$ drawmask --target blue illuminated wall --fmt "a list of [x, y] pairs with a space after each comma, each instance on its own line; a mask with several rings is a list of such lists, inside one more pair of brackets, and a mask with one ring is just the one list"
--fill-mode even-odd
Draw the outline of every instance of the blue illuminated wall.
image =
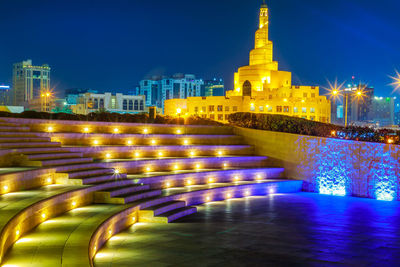
[[240, 128], [236, 128], [235, 133], [242, 135], [248, 143], [254, 145], [257, 154], [269, 157], [271, 166], [277, 166], [284, 167], [288, 178], [304, 180], [303, 190], [306, 191], [332, 195], [365, 197], [388, 201], [399, 200], [400, 163], [400, 146], [374, 143], [351, 141], [339, 139], [314, 137], [283, 133]]

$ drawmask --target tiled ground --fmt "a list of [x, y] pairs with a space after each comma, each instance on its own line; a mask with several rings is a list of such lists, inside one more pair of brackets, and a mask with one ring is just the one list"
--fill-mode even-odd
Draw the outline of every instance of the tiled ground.
[[113, 266], [400, 266], [400, 202], [384, 202], [368, 199], [335, 197], [305, 193], [296, 194], [276, 195], [268, 197], [241, 199], [209, 204], [199, 207], [199, 212], [178, 222], [167, 225], [137, 224], [126, 231], [113, 237], [97, 255], [95, 261], [98, 267]]

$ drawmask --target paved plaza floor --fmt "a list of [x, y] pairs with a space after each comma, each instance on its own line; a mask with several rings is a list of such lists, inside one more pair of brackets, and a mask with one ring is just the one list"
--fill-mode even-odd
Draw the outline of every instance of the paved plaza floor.
[[164, 225], [139, 223], [127, 230], [111, 238], [104, 248], [96, 255], [95, 262], [97, 267], [114, 266], [400, 266], [400, 202], [385, 202], [368, 199], [329, 196], [307, 193], [298, 193], [230, 200], [223, 202], [210, 203], [199, 207], [199, 212], [172, 224]]

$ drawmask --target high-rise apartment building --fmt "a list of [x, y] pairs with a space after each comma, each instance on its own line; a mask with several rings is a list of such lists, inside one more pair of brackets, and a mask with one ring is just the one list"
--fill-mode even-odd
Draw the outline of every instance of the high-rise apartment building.
[[12, 105], [13, 104], [12, 99], [11, 90], [9, 85], [0, 84], [0, 104], [1, 106], [5, 106]]
[[380, 127], [391, 126], [395, 124], [395, 102], [396, 98], [394, 97], [374, 97], [372, 101], [372, 110], [371, 115], [373, 123]]
[[214, 78], [215, 79], [204, 81], [204, 87], [203, 85], [204, 91], [202, 88], [201, 92], [201, 96], [206, 96], [204, 97], [213, 96], [224, 96], [225, 94], [225, 88], [224, 83], [222, 79], [218, 79]]
[[171, 77], [165, 77], [155, 76], [150, 79], [147, 79], [140, 81], [140, 86], [136, 93], [140, 95], [145, 95], [146, 101], [146, 106], [156, 106], [159, 108], [164, 108], [164, 101], [168, 99], [183, 99], [188, 97], [201, 96], [201, 91], [204, 85], [204, 81], [201, 79], [197, 79], [195, 75], [189, 74], [176, 74]]
[[[13, 64], [13, 85], [14, 101], [14, 105], [26, 105], [30, 101], [41, 102], [45, 105], [45, 100], [41, 101], [40, 98], [50, 92], [50, 74], [51, 68], [46, 64], [39, 66], [33, 66], [32, 60], [28, 59], [28, 60]], [[43, 111], [47, 109], [44, 107]]]

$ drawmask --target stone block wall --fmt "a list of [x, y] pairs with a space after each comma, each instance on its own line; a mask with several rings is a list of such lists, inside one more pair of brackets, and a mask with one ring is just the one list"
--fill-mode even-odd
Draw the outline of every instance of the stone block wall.
[[270, 164], [275, 166], [284, 167], [287, 178], [304, 180], [303, 187], [304, 191], [335, 195], [347, 195], [372, 198], [383, 200], [399, 200], [399, 170], [400, 146], [376, 143], [359, 142], [330, 138], [324, 138], [242, 128], [235, 128], [234, 133], [243, 136], [248, 144], [255, 145], [255, 154], [269, 157]]

